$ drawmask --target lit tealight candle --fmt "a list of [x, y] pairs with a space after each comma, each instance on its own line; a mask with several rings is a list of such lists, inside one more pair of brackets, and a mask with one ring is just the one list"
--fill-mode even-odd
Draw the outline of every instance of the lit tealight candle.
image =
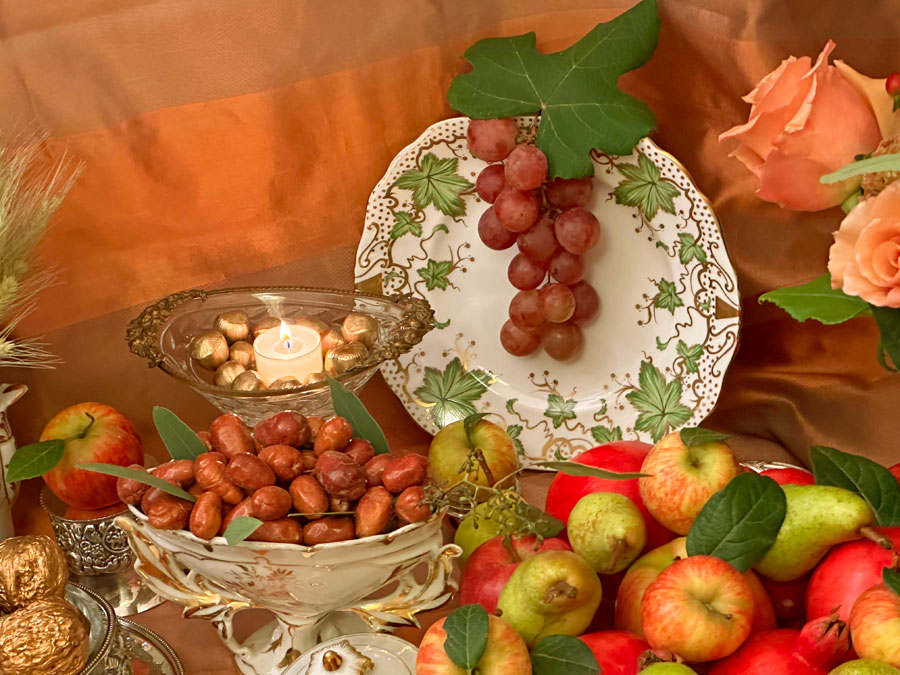
[[255, 354], [257, 371], [260, 378], [268, 384], [285, 377], [292, 377], [302, 382], [309, 374], [323, 371], [320, 334], [316, 330], [300, 325], [289, 325], [282, 321], [280, 329], [274, 328], [262, 332], [254, 341], [253, 345]]

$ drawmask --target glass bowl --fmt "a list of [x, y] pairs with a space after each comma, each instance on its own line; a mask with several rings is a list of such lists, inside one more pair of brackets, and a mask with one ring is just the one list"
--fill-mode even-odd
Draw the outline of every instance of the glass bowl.
[[211, 331], [216, 316], [227, 311], [244, 310], [254, 324], [270, 316], [289, 320], [301, 316], [319, 320], [331, 325], [341, 322], [350, 312], [362, 313], [373, 318], [377, 324], [377, 337], [367, 356], [355, 366], [335, 378], [353, 392], [358, 392], [383, 361], [397, 358], [415, 346], [434, 326], [433, 312], [428, 301], [408, 295], [384, 296], [353, 291], [293, 286], [275, 286], [182, 291], [171, 295], [145, 308], [127, 327], [126, 337], [130, 350], [177, 380], [190, 386], [223, 413], [235, 413], [251, 426], [266, 417], [286, 409], [295, 410], [303, 414], [327, 416], [332, 413], [330, 393], [327, 382], [313, 382], [305, 385], [275, 390], [238, 391], [214, 385], [211, 371], [203, 369], [190, 356], [190, 341], [198, 334]]

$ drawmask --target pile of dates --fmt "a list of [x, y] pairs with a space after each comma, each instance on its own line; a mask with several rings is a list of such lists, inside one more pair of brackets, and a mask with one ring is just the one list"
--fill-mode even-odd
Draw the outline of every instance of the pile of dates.
[[411, 523], [423, 521], [431, 515], [423, 487], [427, 474], [427, 458], [416, 454], [375, 456], [371, 442], [353, 437], [353, 427], [340, 415], [326, 420], [286, 410], [260, 422], [251, 430], [238, 416], [227, 414], [214, 419], [208, 432], [198, 432], [209, 451], [192, 460], [172, 460], [150, 470], [152, 474], [197, 496], [195, 504], [133, 480], [120, 478], [117, 487], [121, 501], [140, 507], [153, 527], [170, 530], [188, 529], [196, 536], [205, 540], [222, 534], [234, 518], [248, 515], [264, 522], [247, 538], [256, 541], [313, 545], [381, 534]]

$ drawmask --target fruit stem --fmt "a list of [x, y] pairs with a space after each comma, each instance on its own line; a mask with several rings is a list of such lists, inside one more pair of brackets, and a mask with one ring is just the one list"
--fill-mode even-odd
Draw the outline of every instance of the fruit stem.
[[476, 447], [473, 450], [481, 469], [484, 473], [488, 484], [492, 486], [495, 485], [496, 481], [483, 453], [480, 448]]
[[95, 421], [94, 416], [89, 413], [84, 413], [89, 419], [88, 424], [78, 433], [66, 439], [66, 441], [73, 440], [77, 440], [84, 439], [87, 435], [91, 429]]
[[870, 540], [887, 550], [893, 550], [893, 545], [890, 539], [886, 536], [882, 535], [873, 528], [869, 526], [863, 526], [859, 531], [861, 536]]
[[577, 588], [564, 581], [558, 581], [550, 587], [545, 595], [544, 601], [548, 603], [552, 602], [561, 595], [564, 595], [571, 599], [575, 599], [577, 596]]

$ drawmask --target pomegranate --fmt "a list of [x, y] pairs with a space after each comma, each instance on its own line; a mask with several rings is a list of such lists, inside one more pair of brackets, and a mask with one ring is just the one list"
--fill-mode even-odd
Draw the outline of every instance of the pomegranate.
[[778, 468], [766, 470], [760, 474], [771, 478], [781, 485], [791, 484], [796, 485], [810, 485], [814, 484], [814, 477], [812, 473], [803, 469], [786, 467], [787, 468]]
[[602, 675], [635, 675], [640, 671], [639, 662], [642, 654], [651, 649], [647, 642], [631, 632], [622, 630], [609, 630], [589, 633], [579, 637], [591, 650], [601, 668]]
[[714, 664], [709, 671], [709, 675], [825, 675], [841, 661], [849, 648], [849, 633], [846, 623], [833, 615], [808, 622], [800, 631], [789, 629], [777, 629], [751, 635], [743, 645], [730, 656]]
[[[883, 567], [900, 567], [900, 527], [874, 528], [877, 533], [883, 537], [883, 546], [869, 539], [860, 539], [838, 545], [831, 550], [812, 573], [806, 595], [806, 616], [809, 621], [835, 612], [841, 620], [848, 621], [852, 607], [856, 600], [865, 590], [881, 582]], [[894, 548], [885, 548], [890, 543]]]
[[795, 580], [784, 582], [775, 581], [759, 575], [761, 581], [773, 603], [776, 618], [784, 620], [796, 619], [804, 616], [806, 594], [810, 576], [806, 575]]

